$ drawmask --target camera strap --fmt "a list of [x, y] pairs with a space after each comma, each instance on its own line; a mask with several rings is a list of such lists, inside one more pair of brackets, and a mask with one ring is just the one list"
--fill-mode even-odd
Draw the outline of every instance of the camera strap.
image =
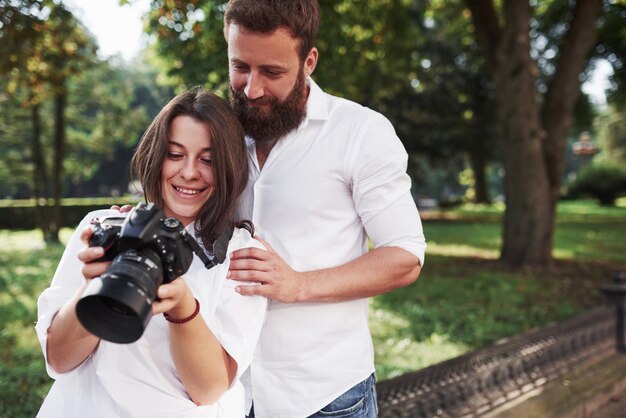
[[209, 269], [225, 261], [228, 245], [233, 233], [233, 228], [227, 228], [224, 232], [220, 234], [213, 244], [212, 251], [207, 254], [202, 246], [200, 246], [196, 240], [189, 234], [187, 234], [187, 241], [193, 251], [200, 259], [205, 264], [205, 268]]
[[219, 264], [223, 263], [226, 257], [227, 253], [228, 245], [232, 237], [233, 233], [233, 226], [228, 226], [217, 238], [213, 244], [212, 248], [212, 252], [216, 260]]
[[198, 256], [203, 263], [207, 270], [219, 264], [216, 261], [214, 256], [207, 254], [204, 250], [198, 243], [191, 235], [187, 234], [187, 242], [191, 248], [194, 253]]

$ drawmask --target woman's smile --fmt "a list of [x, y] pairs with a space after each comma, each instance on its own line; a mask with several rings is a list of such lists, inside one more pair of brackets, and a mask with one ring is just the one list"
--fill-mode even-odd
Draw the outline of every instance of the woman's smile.
[[186, 197], [193, 197], [201, 193], [205, 190], [207, 190], [207, 188], [199, 189], [190, 188], [182, 186], [172, 185], [172, 186], [181, 196]]

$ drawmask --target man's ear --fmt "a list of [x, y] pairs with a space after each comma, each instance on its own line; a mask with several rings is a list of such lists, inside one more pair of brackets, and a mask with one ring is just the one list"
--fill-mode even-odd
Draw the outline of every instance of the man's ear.
[[309, 52], [304, 62], [303, 69], [305, 76], [309, 76], [312, 74], [316, 67], [318, 59], [318, 52], [317, 48], [313, 47]]

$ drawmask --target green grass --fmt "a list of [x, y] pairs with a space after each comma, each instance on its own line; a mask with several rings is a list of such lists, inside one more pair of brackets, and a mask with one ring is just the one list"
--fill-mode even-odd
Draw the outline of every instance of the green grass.
[[[552, 268], [545, 270], [512, 270], [497, 263], [500, 244], [502, 207], [464, 206], [454, 210], [424, 213], [424, 227], [429, 246], [425, 266], [419, 279], [411, 286], [371, 299], [370, 321], [375, 344], [377, 373], [380, 380], [425, 367], [512, 335], [578, 314], [604, 301], [601, 288], [616, 270], [626, 270], [626, 200], [622, 198], [617, 207], [606, 208], [589, 201], [564, 202], [559, 206], [554, 251], [557, 260]], [[0, 417], [33, 417], [50, 385], [34, 330], [37, 297], [48, 284], [63, 250], [63, 246], [45, 247], [39, 231], [0, 231]], [[66, 243], [72, 231], [63, 228], [60, 239]]]
[[576, 315], [605, 301], [600, 287], [610, 282], [616, 271], [626, 271], [626, 199], [622, 199], [616, 207], [601, 207], [591, 201], [563, 202], [559, 205], [554, 249], [555, 263], [550, 269], [513, 270], [499, 264], [497, 260], [501, 243], [501, 228], [502, 206], [467, 205], [454, 210], [424, 213], [424, 229], [428, 244], [426, 263], [419, 279], [412, 286], [373, 298], [371, 305], [371, 322], [377, 357], [377, 374], [381, 380], [427, 366], [510, 336]]
[[[36, 318], [36, 303], [38, 295], [46, 288], [63, 251], [62, 245], [45, 248], [41, 234], [37, 231], [12, 232], [0, 231], [0, 348], [0, 413], [0, 417], [33, 417], [41, 404], [43, 397], [47, 392], [51, 382], [46, 373], [40, 347], [37, 341], [34, 329]], [[63, 236], [67, 239], [68, 231], [64, 231]]]

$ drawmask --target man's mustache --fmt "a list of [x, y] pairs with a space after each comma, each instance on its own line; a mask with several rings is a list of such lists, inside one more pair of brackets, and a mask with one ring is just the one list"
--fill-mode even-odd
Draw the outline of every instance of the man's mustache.
[[251, 100], [246, 98], [245, 103], [250, 106], [260, 106], [271, 105], [274, 101], [268, 98], [259, 98]]
[[241, 103], [246, 105], [253, 106], [271, 105], [275, 101], [271, 98], [267, 97], [261, 97], [254, 99], [250, 99], [241, 91], [236, 91], [235, 94], [236, 99]]

